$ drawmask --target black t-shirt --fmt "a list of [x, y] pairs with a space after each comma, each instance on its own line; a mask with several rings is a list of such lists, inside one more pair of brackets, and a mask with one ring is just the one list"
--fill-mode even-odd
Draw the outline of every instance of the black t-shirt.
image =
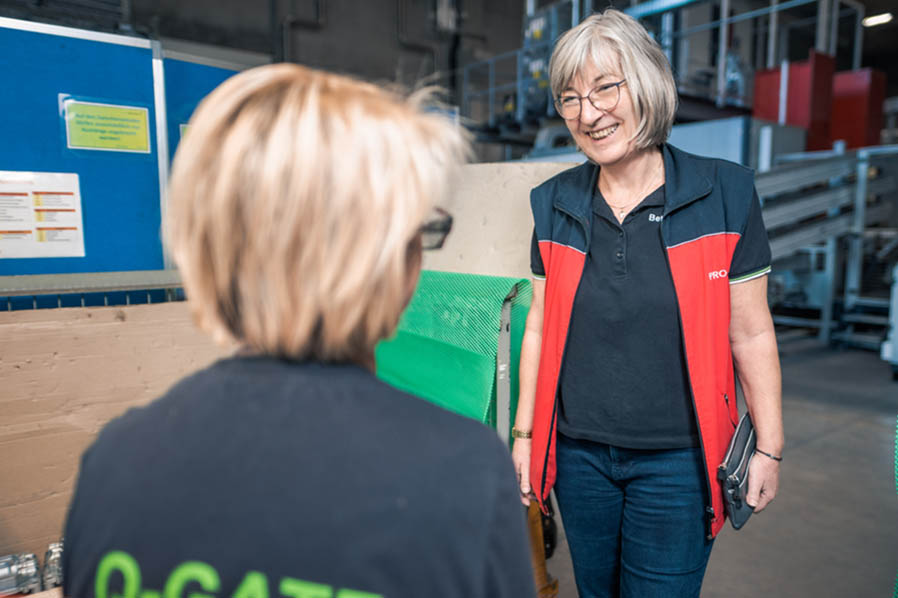
[[[662, 449], [698, 446], [699, 440], [684, 351], [677, 299], [660, 231], [665, 196], [663, 185], [648, 196], [619, 223], [597, 190], [594, 195], [590, 247], [574, 302], [559, 384], [560, 404], [558, 431], [568, 436], [634, 449]], [[762, 270], [770, 264], [770, 252], [757, 198], [755, 198], [747, 226], [735, 250], [730, 270], [732, 280]], [[546, 275], [535, 237], [531, 250], [531, 268], [535, 276]]]
[[75, 597], [123, 595], [144, 598], [195, 593], [220, 597], [296, 596], [304, 598], [351, 598], [448, 596], [529, 597], [535, 596], [525, 524], [508, 451], [492, 430], [388, 386], [363, 369], [350, 365], [298, 364], [262, 357], [226, 359], [180, 382], [162, 398], [111, 422], [84, 456], [65, 531], [64, 594]]

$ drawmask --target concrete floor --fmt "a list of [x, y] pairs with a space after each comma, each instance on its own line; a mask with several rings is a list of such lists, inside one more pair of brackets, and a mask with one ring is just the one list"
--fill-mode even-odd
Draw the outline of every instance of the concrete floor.
[[[890, 367], [873, 352], [822, 348], [804, 337], [780, 340], [783, 374], [786, 445], [778, 498], [737, 533], [728, 524], [715, 543], [705, 579], [701, 598], [815, 597], [898, 597], [898, 500], [895, 473], [898, 382], [892, 382]], [[558, 550], [548, 562], [549, 573], [559, 579], [559, 598], [577, 597], [569, 553], [561, 532]]]

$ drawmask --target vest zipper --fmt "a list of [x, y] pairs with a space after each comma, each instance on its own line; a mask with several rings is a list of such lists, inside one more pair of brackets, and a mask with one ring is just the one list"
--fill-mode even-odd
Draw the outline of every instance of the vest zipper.
[[664, 246], [664, 254], [669, 276], [674, 287], [677, 298], [677, 307], [678, 323], [681, 334], [681, 347], [686, 365], [689, 382], [689, 388], [693, 406], [693, 413], [696, 423], [700, 445], [703, 467], [703, 474], [706, 490], [706, 500], [710, 503], [705, 506], [706, 534], [706, 539], [713, 540], [712, 525], [715, 515], [712, 496], [712, 487], [708, 471], [708, 466], [700, 420], [698, 416], [698, 411], [694, 394], [692, 377], [685, 345], [685, 336], [679, 302], [679, 298], [676, 294], [676, 286], [670, 264], [667, 244], [664, 233], [664, 223], [669, 215], [665, 213], [661, 228], [661, 239]]
[[727, 407], [727, 412], [732, 426], [733, 426], [735, 430], [738, 426], [737, 422], [733, 420], [733, 418], [730, 412], [729, 404], [728, 393], [724, 393], [723, 397], [726, 405]]

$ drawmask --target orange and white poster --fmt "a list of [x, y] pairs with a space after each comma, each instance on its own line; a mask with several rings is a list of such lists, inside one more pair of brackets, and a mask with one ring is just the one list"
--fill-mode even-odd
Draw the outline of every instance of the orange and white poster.
[[0, 259], [11, 258], [85, 257], [83, 222], [78, 174], [13, 171], [0, 171]]

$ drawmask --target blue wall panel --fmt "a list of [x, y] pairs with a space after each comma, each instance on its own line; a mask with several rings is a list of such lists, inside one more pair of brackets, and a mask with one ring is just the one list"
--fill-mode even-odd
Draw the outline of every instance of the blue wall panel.
[[222, 82], [237, 72], [235, 71], [166, 58], [164, 62], [169, 145], [170, 155], [174, 157], [180, 138], [180, 125], [187, 124], [199, 102]]
[[[160, 237], [160, 195], [157, 158], [151, 50], [0, 27], [0, 71], [3, 83], [0, 87], [0, 113], [4, 118], [0, 130], [0, 170], [78, 173], [80, 184], [86, 256], [81, 258], [0, 259], [0, 275], [64, 273], [162, 269], [164, 265]], [[149, 110], [151, 154], [105, 151], [67, 150], [59, 108], [59, 93], [72, 95], [85, 100], [144, 107]]]

